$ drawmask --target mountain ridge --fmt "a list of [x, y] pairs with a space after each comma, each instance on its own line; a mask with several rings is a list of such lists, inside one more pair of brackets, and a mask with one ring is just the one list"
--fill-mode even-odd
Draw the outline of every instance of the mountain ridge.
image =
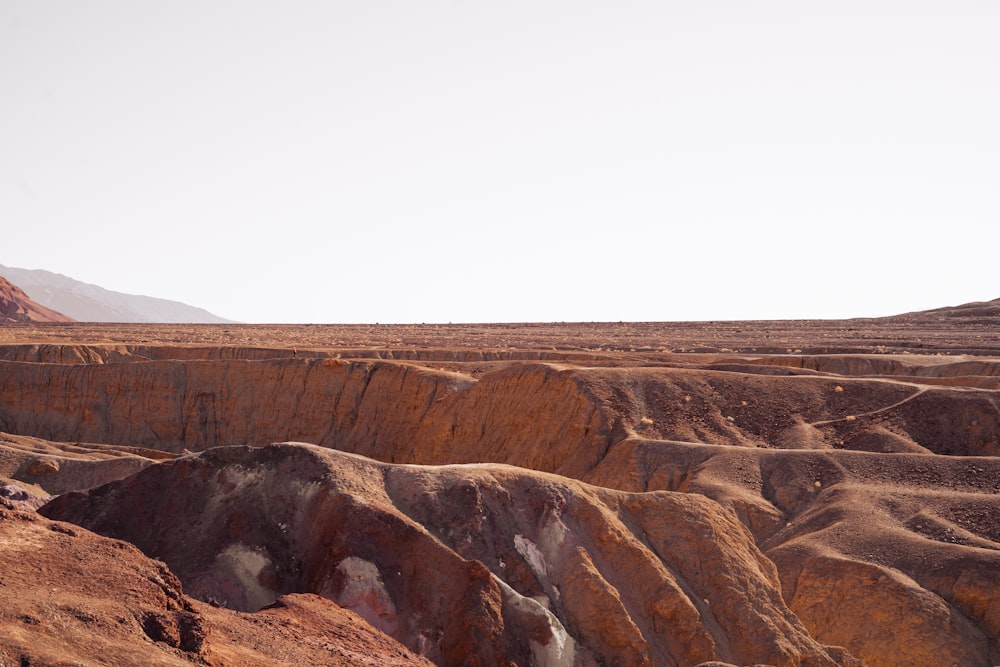
[[117, 292], [61, 274], [41, 269], [25, 269], [0, 265], [0, 275], [20, 287], [29, 298], [44, 307], [66, 315], [74, 320], [84, 322], [155, 323], [186, 323], [225, 324], [234, 322], [213, 314], [206, 310], [180, 302], [154, 297]]
[[47, 308], [33, 300], [19, 287], [0, 275], [0, 322], [73, 322], [74, 320], [60, 312]]

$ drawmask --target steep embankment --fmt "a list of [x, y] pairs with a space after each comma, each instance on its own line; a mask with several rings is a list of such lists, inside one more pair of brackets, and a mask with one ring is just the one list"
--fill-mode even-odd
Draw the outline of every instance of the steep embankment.
[[126, 539], [164, 560], [195, 596], [246, 611], [261, 608], [287, 592], [315, 592], [363, 615], [368, 621], [439, 664], [640, 665], [692, 665], [715, 659], [737, 664], [765, 663], [784, 667], [857, 664], [841, 650], [819, 646], [784, 605], [773, 565], [759, 553], [748, 532], [716, 503], [695, 494], [617, 492], [538, 472], [499, 466], [414, 467], [390, 465], [314, 446], [287, 444], [256, 448], [221, 448], [169, 462], [92, 491], [61, 496], [41, 510], [47, 516], [73, 521], [109, 536]]
[[263, 360], [306, 358], [401, 361], [435, 364], [490, 364], [500, 362], [565, 362], [600, 365], [621, 365], [625, 363], [611, 355], [568, 351], [452, 349], [422, 348], [337, 348], [333, 350], [321, 347], [304, 348], [288, 345], [279, 348], [255, 346], [102, 344], [84, 344], [25, 343], [0, 345], [0, 360], [42, 363], [57, 363], [70, 364], [176, 360], [180, 361]]
[[280, 598], [274, 606], [251, 616], [201, 603], [184, 595], [179, 581], [162, 562], [152, 560], [130, 544], [97, 535], [78, 527], [45, 519], [34, 512], [20, 511], [0, 500], [0, 665], [139, 665], [183, 667], [194, 665], [239, 665], [249, 667], [324, 665], [332, 667], [429, 667], [429, 663], [351, 613], [316, 595], [293, 595]]
[[176, 452], [185, 448], [197, 450], [224, 444], [264, 444], [275, 441], [298, 440], [340, 448], [385, 460], [425, 463], [484, 461], [508, 462], [555, 471], [572, 457], [594, 466], [606, 448], [610, 431], [597, 407], [581, 393], [573, 374], [545, 365], [517, 365], [489, 374], [479, 381], [465, 375], [388, 362], [348, 362], [326, 359], [249, 362], [157, 362], [122, 364], [70, 365], [0, 362], [0, 430], [57, 440], [78, 440], [142, 446]]
[[808, 375], [774, 376], [691, 368], [582, 368], [557, 364], [510, 363], [476, 377], [407, 363], [326, 359], [274, 359], [263, 361], [167, 361], [79, 365], [0, 362], [0, 431], [64, 441], [86, 441], [138, 446], [174, 452], [228, 445], [297, 440], [333, 447], [392, 462], [430, 463], [487, 462], [507, 463], [579, 477], [598, 464], [610, 445], [630, 435], [720, 445], [982, 455], [1000, 454], [1000, 394], [994, 391], [920, 385], [876, 379]]

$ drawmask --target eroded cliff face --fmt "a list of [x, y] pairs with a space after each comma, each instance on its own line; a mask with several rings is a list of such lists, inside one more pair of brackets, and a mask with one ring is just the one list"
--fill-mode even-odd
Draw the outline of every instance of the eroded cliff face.
[[[315, 591], [359, 611], [373, 624], [444, 664], [464, 651], [558, 666], [568, 644], [582, 661], [604, 656], [633, 665], [644, 654], [687, 665], [706, 660], [751, 661], [740, 642], [765, 646], [803, 631], [818, 645], [842, 645], [869, 665], [1000, 664], [999, 534], [1000, 416], [995, 361], [901, 356], [738, 358], [687, 356], [645, 363], [593, 356], [594, 366], [553, 360], [502, 361], [501, 354], [469, 360], [454, 350], [412, 352], [413, 361], [337, 358], [333, 352], [250, 349], [218, 351], [127, 346], [20, 347], [0, 364], [0, 430], [23, 434], [0, 442], [0, 474], [53, 493], [89, 486], [155, 463], [153, 448], [171, 453], [295, 440], [404, 464], [506, 463], [553, 473], [628, 493], [623, 495], [476, 465], [429, 472], [365, 462], [364, 474], [340, 475], [358, 462], [336, 464], [311, 453], [301, 466], [234, 460], [217, 453], [175, 462], [159, 488], [153, 470], [142, 474], [157, 496], [214, 498], [210, 507], [165, 508], [197, 519], [211, 540], [188, 552], [135, 531], [198, 593], [247, 610], [284, 592]], [[719, 536], [731, 529], [714, 523], [719, 512], [744, 524], [764, 558], [748, 556], [737, 539], [731, 560], [721, 556], [696, 573], [664, 545], [704, 538], [669, 522], [674, 514]], [[758, 576], [783, 597], [761, 622], [769, 631], [718, 619], [725, 614], [701, 589], [757, 586], [740, 578]], [[318, 543], [259, 526], [305, 526], [312, 520], [338, 526]], [[129, 453], [94, 461], [95, 445], [25, 444], [29, 435], [63, 441], [108, 443]], [[455, 580], [465, 587], [421, 608], [419, 600]], [[280, 488], [278, 477], [327, 480]], [[93, 500], [87, 507], [100, 516], [116, 503]], [[446, 641], [436, 628], [452, 624], [464, 630]], [[687, 506], [663, 491], [689, 493], [697, 506]], [[373, 350], [367, 356], [405, 357], [406, 351]], [[393, 561], [376, 558], [408, 544]], [[149, 508], [146, 528], [160, 525]], [[834, 663], [848, 659], [822, 648]], [[760, 615], [727, 598], [724, 604]], [[673, 640], [658, 636], [669, 625]]]
[[489, 374], [479, 381], [465, 375], [398, 363], [323, 359], [214, 362], [152, 362], [121, 364], [71, 365], [0, 362], [0, 430], [57, 440], [76, 440], [135, 445], [175, 452], [233, 444], [261, 444], [285, 440], [300, 440], [356, 452], [384, 460], [426, 463], [481, 461], [512, 462], [544, 470], [556, 470], [572, 458], [592, 467], [606, 448], [611, 430], [599, 408], [582, 393], [572, 373], [540, 364], [515, 365]]
[[316, 358], [292, 359], [66, 364], [0, 362], [0, 431], [63, 441], [75, 440], [140, 446], [174, 452], [229, 445], [295, 440], [324, 445], [392, 462], [439, 463], [487, 461], [512, 464], [579, 477], [598, 464], [610, 446], [628, 436], [738, 446], [909, 452], [991, 456], [1000, 454], [1000, 400], [996, 391], [941, 387], [847, 377], [794, 376], [782, 377], [690, 368], [594, 368], [538, 363], [507, 364], [477, 375], [400, 362]]
[[374, 625], [439, 664], [638, 665], [693, 665], [712, 660], [746, 664], [834, 666], [859, 664], [842, 650], [820, 646], [782, 602], [777, 570], [757, 549], [750, 534], [715, 502], [694, 494], [616, 492], [537, 472], [501, 466], [400, 467], [300, 443], [254, 447], [218, 448], [162, 464], [90, 492], [62, 495], [41, 510], [47, 516], [75, 522], [108, 536], [125, 539], [165, 561], [193, 596], [243, 610], [256, 610], [289, 593], [316, 593], [355, 611]]

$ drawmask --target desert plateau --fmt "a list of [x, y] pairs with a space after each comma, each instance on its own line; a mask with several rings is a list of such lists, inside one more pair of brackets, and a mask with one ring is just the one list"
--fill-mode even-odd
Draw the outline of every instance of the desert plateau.
[[29, 320], [33, 310], [17, 300], [13, 320], [0, 325], [0, 665], [393, 665], [587, 667], [599, 666], [982, 667], [1000, 666], [1000, 300], [872, 319], [631, 323], [357, 325], [123, 324]]

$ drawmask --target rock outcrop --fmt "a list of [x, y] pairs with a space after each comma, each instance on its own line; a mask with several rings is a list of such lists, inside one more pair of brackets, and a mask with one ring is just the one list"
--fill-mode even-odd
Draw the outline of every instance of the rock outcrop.
[[160, 460], [172, 458], [171, 454], [138, 448], [75, 442], [53, 442], [26, 436], [17, 436], [0, 432], [0, 484], [8, 481], [22, 486], [35, 496], [45, 497], [73, 490], [85, 489], [127, 476]]
[[712, 660], [749, 664], [834, 666], [858, 664], [844, 650], [818, 645], [783, 603], [776, 569], [757, 549], [750, 534], [715, 502], [694, 494], [617, 492], [550, 475], [505, 466], [395, 466], [315, 446], [291, 443], [260, 448], [219, 448], [161, 464], [94, 490], [63, 495], [41, 508], [44, 515], [81, 524], [107, 536], [127, 540], [166, 562], [193, 596], [247, 612], [259, 609], [290, 593], [315, 593], [356, 611], [372, 624], [438, 664], [639, 665], [692, 665]]
[[150, 559], [130, 544], [96, 535], [79, 527], [48, 520], [33, 512], [21, 511], [0, 497], [0, 665], [145, 665], [171, 667], [198, 665], [261, 667], [315, 665], [338, 667], [427, 667], [431, 665], [353, 614], [316, 595], [294, 595], [278, 598], [272, 606], [252, 615], [205, 605], [184, 595], [180, 582], [163, 563]]

